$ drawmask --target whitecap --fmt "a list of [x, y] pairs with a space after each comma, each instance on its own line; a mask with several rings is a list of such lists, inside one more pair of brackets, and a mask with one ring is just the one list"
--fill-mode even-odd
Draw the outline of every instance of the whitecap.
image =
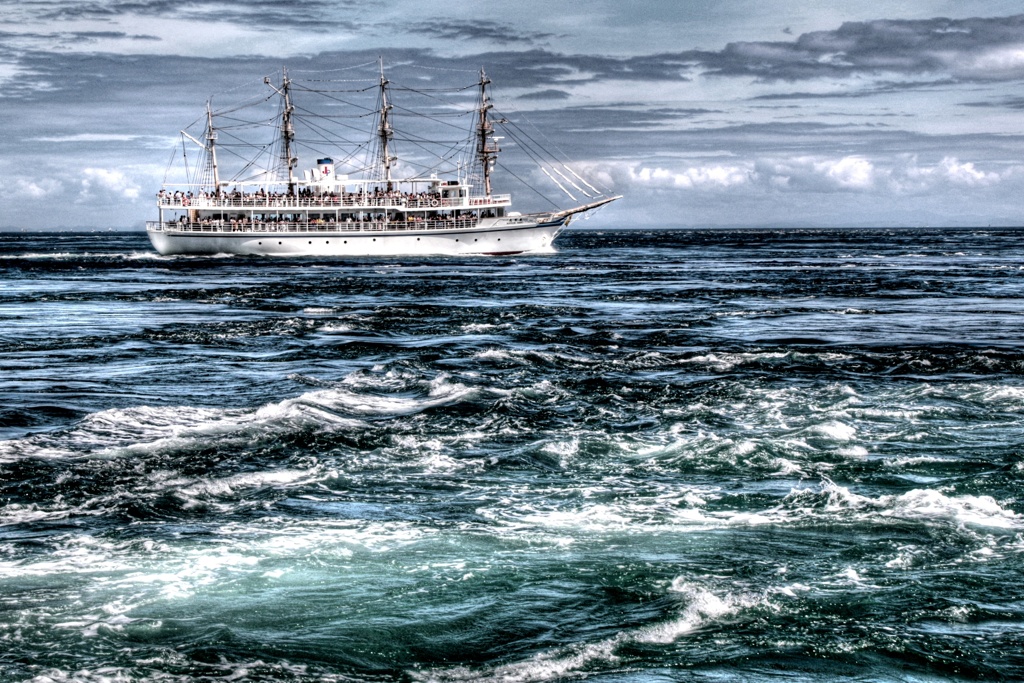
[[1021, 515], [1011, 510], [1002, 507], [993, 497], [985, 495], [979, 496], [968, 495], [956, 497], [949, 497], [937, 491], [928, 489], [915, 489], [898, 496], [883, 496], [878, 501], [887, 508], [881, 515], [908, 519], [931, 520], [941, 519], [952, 520], [961, 524], [1000, 528], [1019, 528], [1021, 524]]
[[813, 427], [810, 431], [827, 436], [837, 441], [848, 441], [854, 438], [856, 431], [854, 427], [838, 421], [835, 421]]
[[208, 443], [210, 438], [250, 440], [261, 431], [280, 432], [315, 426], [323, 428], [362, 428], [365, 424], [353, 416], [393, 416], [413, 414], [436, 406], [453, 404], [474, 397], [478, 389], [451, 382], [445, 374], [427, 382], [427, 397], [356, 392], [343, 388], [317, 390], [252, 410], [203, 408], [190, 406], [170, 407], [144, 406], [105, 410], [87, 416], [71, 428], [17, 439], [0, 441], [0, 463], [31, 457], [53, 459], [87, 456], [96, 457], [118, 457], [128, 455], [142, 455], [174, 448], [188, 448], [198, 443]]

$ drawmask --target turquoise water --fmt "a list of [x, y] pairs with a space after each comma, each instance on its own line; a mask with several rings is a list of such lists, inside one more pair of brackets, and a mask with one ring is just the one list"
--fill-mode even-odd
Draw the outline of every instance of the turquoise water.
[[1024, 232], [989, 230], [664, 231], [568, 232], [553, 255], [488, 258], [304, 259], [157, 257], [142, 234], [2, 235], [0, 241], [0, 671], [3, 680], [522, 681], [1012, 680], [1024, 677], [1024, 504], [1020, 499], [1024, 474]]

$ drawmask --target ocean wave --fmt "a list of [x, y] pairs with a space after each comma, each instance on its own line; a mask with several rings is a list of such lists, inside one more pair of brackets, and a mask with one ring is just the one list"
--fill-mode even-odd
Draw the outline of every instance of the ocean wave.
[[426, 683], [446, 683], [462, 681], [488, 681], [506, 683], [536, 683], [584, 676], [584, 672], [592, 672], [596, 667], [614, 671], [624, 662], [618, 651], [626, 647], [645, 644], [666, 645], [727, 618], [734, 618], [746, 610], [763, 608], [771, 604], [770, 594], [727, 594], [721, 597], [704, 586], [678, 576], [672, 582], [666, 593], [679, 607], [678, 613], [665, 620], [625, 630], [611, 637], [592, 642], [553, 648], [519, 661], [493, 667], [473, 668], [462, 666], [430, 671], [408, 671], [412, 679]]
[[57, 261], [70, 260], [77, 261], [100, 260], [125, 261], [162, 261], [171, 260], [175, 257], [161, 255], [155, 252], [79, 252], [26, 252], [18, 254], [4, 254], [0, 256], [0, 260], [10, 259], [31, 260], [53, 260]]
[[[478, 389], [450, 381], [445, 374], [419, 383], [417, 395], [394, 395], [355, 391], [342, 387], [317, 390], [251, 410], [238, 408], [164, 407], [144, 406], [101, 411], [87, 416], [69, 428], [0, 442], [0, 462], [9, 462], [24, 458], [116, 457], [203, 446], [214, 440], [237, 440], [250, 441], [263, 433], [275, 433], [299, 430], [313, 426], [323, 429], [358, 429], [363, 427], [365, 418], [407, 416], [433, 408], [470, 400], [478, 394]], [[386, 379], [374, 387], [389, 386]]]
[[769, 511], [769, 517], [789, 521], [829, 516], [837, 519], [850, 518], [861, 522], [888, 520], [916, 521], [928, 524], [945, 523], [988, 529], [1024, 530], [1024, 516], [1003, 506], [992, 497], [971, 495], [949, 496], [932, 489], [914, 489], [901, 494], [883, 495], [875, 498], [855, 493], [826, 479], [818, 490], [800, 489], [790, 494], [779, 507]]

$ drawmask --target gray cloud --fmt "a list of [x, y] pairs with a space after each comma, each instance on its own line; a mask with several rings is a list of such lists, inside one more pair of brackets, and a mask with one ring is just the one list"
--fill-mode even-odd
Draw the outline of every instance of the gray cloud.
[[285, 4], [277, 0], [249, 0], [244, 3], [235, 3], [224, 0], [194, 0], [184, 3], [167, 0], [139, 0], [91, 2], [57, 0], [46, 4], [44, 9], [35, 13], [36, 17], [45, 21], [66, 21], [80, 19], [94, 19], [107, 20], [129, 15], [154, 16], [191, 20], [212, 20], [250, 26], [292, 26], [314, 31], [324, 31], [342, 26], [351, 26], [351, 22], [344, 18], [344, 10], [366, 6], [353, 0], [335, 0], [327, 4], [313, 0], [291, 0]]
[[571, 94], [563, 90], [553, 89], [547, 89], [545, 90], [532, 92], [519, 96], [519, 100], [566, 100], [571, 98]]
[[65, 34], [53, 34], [56, 35], [66, 35], [85, 40], [102, 39], [119, 39], [142, 40], [161, 40], [159, 37], [150, 35], [140, 34], [129, 34], [119, 31], [81, 31], [77, 32], [72, 32]]
[[989, 108], [1005, 108], [1015, 110], [1024, 110], [1024, 97], [1009, 97], [991, 101], [985, 101], [965, 102], [962, 106]]
[[473, 21], [452, 19], [440, 20], [415, 23], [404, 27], [403, 31], [407, 33], [424, 33], [436, 39], [465, 41], [474, 40], [499, 45], [511, 45], [515, 44], [534, 45], [557, 36], [551, 33], [535, 32], [526, 33], [510, 30], [508, 25], [490, 21]]
[[959, 81], [949, 78], [924, 82], [904, 81], [892, 81], [875, 83], [869, 86], [855, 89], [846, 89], [823, 92], [800, 92], [772, 93], [760, 95], [748, 98], [752, 101], [837, 99], [852, 98], [863, 98], [895, 93], [902, 93], [910, 91], [936, 91], [942, 89], [949, 89], [959, 85]]
[[961, 79], [982, 80], [1018, 79], [1024, 77], [1024, 65], [1008, 55], [1006, 60], [1000, 60], [999, 49], [1019, 47], [1024, 35], [1024, 15], [1007, 17], [954, 20], [943, 18], [910, 21], [888, 20], [845, 23], [835, 30], [801, 34], [795, 41], [731, 43], [719, 52], [692, 52], [683, 54], [692, 58], [711, 74], [726, 76], [751, 76], [762, 81], [795, 81], [818, 78], [848, 77], [859, 74], [949, 74]]

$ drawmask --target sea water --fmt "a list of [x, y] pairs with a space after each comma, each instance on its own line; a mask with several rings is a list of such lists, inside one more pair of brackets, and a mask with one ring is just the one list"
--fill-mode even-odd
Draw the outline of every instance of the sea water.
[[653, 681], [1012, 680], [1024, 675], [1024, 230], [569, 231], [554, 253], [534, 256], [361, 258], [159, 257], [141, 234], [5, 234], [0, 242], [0, 679], [14, 681]]

